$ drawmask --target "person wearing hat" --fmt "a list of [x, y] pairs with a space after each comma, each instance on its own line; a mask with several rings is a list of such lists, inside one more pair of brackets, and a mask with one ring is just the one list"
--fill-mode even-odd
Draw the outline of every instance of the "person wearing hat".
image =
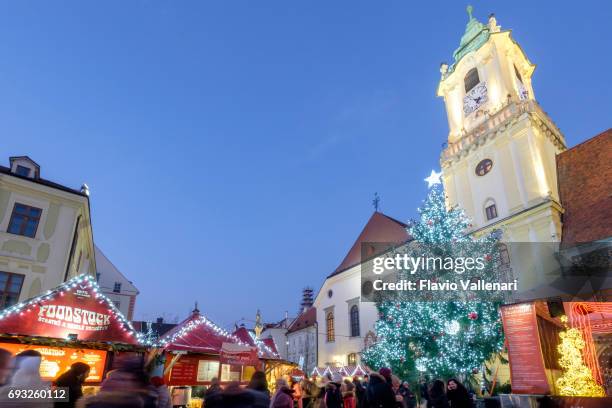
[[392, 384], [392, 374], [390, 369], [386, 367], [382, 367], [377, 374], [375, 371], [370, 374], [369, 383], [367, 389], [367, 399], [370, 407], [375, 408], [396, 408], [396, 403], [395, 392], [393, 391]]

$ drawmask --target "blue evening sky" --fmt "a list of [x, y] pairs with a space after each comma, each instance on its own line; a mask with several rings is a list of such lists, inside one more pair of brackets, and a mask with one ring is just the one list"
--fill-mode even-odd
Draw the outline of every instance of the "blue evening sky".
[[[268, 322], [296, 312], [304, 285], [317, 289], [340, 262], [372, 212], [373, 192], [381, 194], [382, 211], [401, 220], [410, 219], [427, 192], [423, 179], [435, 167], [448, 130], [442, 99], [435, 97], [440, 62], [450, 60], [468, 21], [464, 2], [351, 1], [52, 1], [0, 3], [0, 159], [6, 164], [10, 155], [29, 155], [42, 166], [42, 176], [76, 188], [86, 181], [90, 187], [95, 242], [140, 289], [136, 318], [185, 317], [197, 299], [203, 311], [225, 327], [243, 317], [252, 320], [258, 307]], [[483, 22], [494, 11], [502, 28], [509, 28], [537, 67], [533, 81], [536, 97], [562, 130], [570, 147], [611, 126], [612, 100], [612, 60], [610, 27], [612, 8], [609, 2], [474, 1], [474, 15]]]

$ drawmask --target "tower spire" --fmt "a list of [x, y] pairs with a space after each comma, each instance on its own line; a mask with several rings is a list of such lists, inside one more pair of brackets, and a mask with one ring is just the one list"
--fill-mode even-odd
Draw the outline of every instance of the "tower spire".
[[470, 21], [474, 19], [473, 14], [472, 16], [473, 11], [473, 7], [472, 5], [468, 5], [466, 9], [468, 14], [469, 18]]

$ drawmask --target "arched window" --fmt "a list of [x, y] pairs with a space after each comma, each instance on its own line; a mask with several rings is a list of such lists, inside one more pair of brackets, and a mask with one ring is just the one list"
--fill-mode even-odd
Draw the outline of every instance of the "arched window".
[[485, 202], [485, 206], [484, 206], [486, 218], [487, 220], [491, 220], [498, 217], [498, 214], [496, 206], [495, 201], [491, 199], [489, 199]]
[[464, 79], [465, 90], [466, 94], [468, 92], [476, 86], [480, 81], [477, 69], [476, 68], [472, 68], [466, 75]]
[[334, 342], [335, 340], [334, 318], [333, 312], [329, 311], [326, 317], [326, 332], [327, 342]]
[[350, 309], [350, 329], [351, 337], [357, 337], [360, 335], [359, 314], [359, 309], [357, 305], [353, 305]]

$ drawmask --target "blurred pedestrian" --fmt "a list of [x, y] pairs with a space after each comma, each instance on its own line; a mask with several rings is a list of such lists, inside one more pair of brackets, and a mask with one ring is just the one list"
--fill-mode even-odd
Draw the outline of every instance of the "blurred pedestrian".
[[344, 380], [341, 389], [343, 401], [343, 408], [356, 408], [355, 386], [348, 378]]
[[252, 376], [248, 385], [247, 384], [247, 388], [252, 394], [254, 399], [253, 406], [255, 408], [269, 408], [270, 402], [270, 392], [268, 388], [267, 380], [264, 372], [260, 371], [255, 371]]
[[289, 387], [285, 379], [279, 378], [276, 382], [276, 391], [271, 400], [270, 408], [293, 408], [293, 396], [292, 398], [293, 391]]
[[297, 381], [292, 377], [290, 377], [289, 384], [290, 387], [293, 391], [293, 407], [296, 408], [302, 408], [302, 397], [303, 397], [300, 383]]
[[[137, 406], [142, 406], [142, 408], [156, 408], [157, 404], [157, 396], [154, 388], [149, 381], [144, 369], [144, 365], [142, 357], [129, 355], [119, 358], [116, 362], [116, 368], [108, 373], [106, 379], [102, 382], [99, 393], [94, 396], [89, 396], [81, 399], [77, 405], [79, 408], [84, 407], [88, 408], [99, 407], [104, 407], [108, 404], [113, 407], [118, 406], [115, 404], [122, 404], [122, 397], [126, 398], [125, 402]], [[141, 401], [142, 405], [138, 404], [136, 397]]]
[[[5, 408], [23, 408], [23, 400], [10, 398], [9, 393], [10, 389], [27, 390], [40, 390], [49, 392], [51, 388], [49, 382], [43, 381], [40, 375], [40, 367], [42, 360], [42, 355], [38, 352], [34, 350], [28, 350], [18, 354], [15, 358], [15, 368], [11, 378], [8, 381], [0, 390], [0, 407]], [[28, 401], [27, 406], [31, 408], [49, 408], [54, 405], [49, 399], [41, 399]]]
[[172, 408], [172, 403], [170, 394], [168, 388], [165, 383], [163, 378], [159, 376], [153, 376], [150, 381], [156, 393], [157, 399], [157, 408]]
[[395, 394], [392, 387], [391, 370], [385, 367], [380, 369], [378, 373], [374, 372], [370, 373], [369, 380], [369, 384], [367, 390], [367, 400], [370, 408], [396, 408], [396, 403]]
[[429, 399], [428, 397], [427, 408], [450, 408], [447, 397], [445, 393], [445, 385], [443, 381], [439, 380], [435, 380], [432, 384], [428, 391]]
[[4, 386], [9, 380], [13, 371], [14, 367], [14, 360], [11, 353], [7, 350], [0, 348], [0, 387]]
[[414, 394], [413, 394], [407, 381], [404, 381], [400, 386], [398, 391], [403, 398], [405, 407], [408, 408], [415, 408], [416, 404], [416, 398]]
[[451, 408], [473, 408], [473, 401], [469, 394], [469, 393], [465, 386], [455, 378], [453, 378], [447, 381], [447, 398]]
[[63, 387], [67, 388], [68, 394], [68, 401], [64, 402], [54, 402], [54, 408], [74, 408], [75, 402], [83, 396], [82, 386], [89, 374], [90, 370], [90, 366], [81, 362], [76, 362], [71, 365], [70, 369], [58, 377], [55, 383], [55, 387]]
[[357, 405], [356, 403], [357, 408], [367, 408], [366, 401], [366, 387], [363, 382], [356, 375], [353, 379], [353, 383], [355, 386], [355, 390]]

